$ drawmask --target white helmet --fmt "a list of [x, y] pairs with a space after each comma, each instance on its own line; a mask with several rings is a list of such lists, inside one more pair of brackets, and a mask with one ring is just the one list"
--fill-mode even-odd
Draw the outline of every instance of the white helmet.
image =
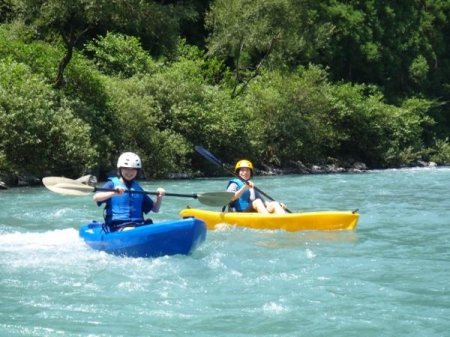
[[130, 152], [126, 152], [122, 154], [121, 154], [119, 158], [118, 157], [117, 168], [125, 167], [128, 168], [142, 169], [141, 161], [138, 155], [134, 153]]

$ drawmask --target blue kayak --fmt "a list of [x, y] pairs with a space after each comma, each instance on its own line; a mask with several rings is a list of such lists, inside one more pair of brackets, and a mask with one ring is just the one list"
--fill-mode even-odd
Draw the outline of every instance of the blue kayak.
[[81, 226], [79, 230], [79, 235], [91, 248], [116, 255], [132, 257], [157, 257], [167, 255], [171, 255], [182, 254], [187, 255], [191, 253], [205, 240], [206, 234], [206, 226], [204, 222], [195, 218], [187, 218], [161, 222], [129, 229], [124, 231], [108, 232], [103, 229], [102, 223], [95, 222]]

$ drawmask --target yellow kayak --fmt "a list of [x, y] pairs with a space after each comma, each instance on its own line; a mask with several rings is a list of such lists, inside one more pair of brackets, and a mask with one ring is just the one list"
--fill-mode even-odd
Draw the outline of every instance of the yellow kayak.
[[206, 224], [208, 229], [215, 229], [216, 225], [221, 224], [225, 224], [256, 229], [283, 230], [290, 231], [315, 230], [324, 230], [328, 231], [335, 230], [354, 230], [357, 224], [359, 217], [358, 213], [350, 211], [327, 211], [309, 212], [281, 214], [283, 215], [233, 212], [220, 212], [197, 209], [189, 208], [185, 208], [180, 213], [181, 218], [194, 217], [203, 220]]

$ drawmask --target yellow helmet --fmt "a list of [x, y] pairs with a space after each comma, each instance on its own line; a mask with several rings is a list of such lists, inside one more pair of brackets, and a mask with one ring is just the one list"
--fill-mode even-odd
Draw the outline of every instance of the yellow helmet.
[[237, 171], [241, 168], [248, 168], [252, 170], [253, 172], [253, 165], [249, 160], [245, 160], [245, 159], [237, 162], [235, 166], [235, 171]]

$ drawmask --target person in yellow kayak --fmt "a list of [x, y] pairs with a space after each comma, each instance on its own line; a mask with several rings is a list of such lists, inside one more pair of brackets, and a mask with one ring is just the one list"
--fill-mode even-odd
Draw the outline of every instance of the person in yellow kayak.
[[120, 155], [117, 162], [118, 176], [109, 178], [102, 188], [113, 189], [116, 191], [97, 192], [92, 198], [96, 201], [98, 206], [105, 204], [105, 224], [110, 231], [117, 231], [129, 227], [136, 227], [144, 224], [148, 224], [152, 223], [151, 219], [144, 220], [144, 215], [152, 211], [158, 213], [165, 193], [163, 188], [159, 187], [156, 192], [158, 192], [155, 203], [147, 194], [137, 193], [127, 193], [126, 191], [133, 190], [142, 191], [142, 188], [136, 179], [139, 175], [142, 165], [140, 157], [136, 154], [131, 152], [125, 152]]
[[254, 183], [250, 180], [253, 175], [253, 164], [248, 160], [243, 159], [238, 161], [235, 166], [235, 172], [241, 179], [236, 177], [230, 180], [227, 187], [227, 192], [233, 192], [234, 196], [230, 205], [231, 209], [237, 212], [256, 212], [266, 214], [271, 213], [278, 214], [282, 214], [286, 213], [283, 205], [276, 201], [265, 201], [259, 192], [255, 190]]

